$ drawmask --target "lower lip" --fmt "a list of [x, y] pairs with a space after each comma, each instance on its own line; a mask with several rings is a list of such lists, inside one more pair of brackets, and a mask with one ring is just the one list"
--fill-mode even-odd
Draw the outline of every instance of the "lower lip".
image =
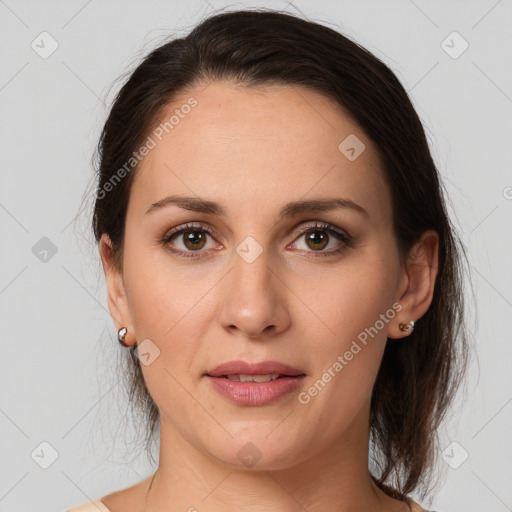
[[272, 381], [260, 383], [254, 382], [242, 382], [236, 381], [223, 377], [214, 377], [206, 375], [206, 377], [220, 394], [238, 404], [246, 406], [257, 406], [266, 405], [271, 403], [291, 392], [301, 385], [305, 376], [286, 377], [282, 377]]

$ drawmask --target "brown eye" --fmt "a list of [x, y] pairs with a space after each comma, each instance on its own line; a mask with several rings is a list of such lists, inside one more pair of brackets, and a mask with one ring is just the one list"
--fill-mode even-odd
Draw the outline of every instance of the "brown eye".
[[[185, 225], [180, 228], [174, 228], [161, 239], [161, 243], [170, 250], [175, 253], [187, 257], [202, 257], [207, 255], [209, 248], [215, 248], [215, 233], [212, 228], [206, 226], [197, 226], [191, 225]], [[210, 246], [207, 245], [210, 241]]]
[[320, 223], [317, 222], [313, 225], [309, 225], [302, 229], [296, 241], [292, 244], [294, 248], [307, 253], [315, 253], [314, 256], [334, 256], [343, 252], [348, 248], [352, 247], [353, 243], [353, 237], [344, 230], [340, 230], [340, 228], [336, 228], [330, 224]]
[[329, 235], [325, 231], [316, 229], [306, 234], [306, 242], [309, 248], [316, 250], [321, 250], [325, 248], [329, 241]]
[[183, 237], [183, 242], [186, 248], [192, 250], [198, 250], [203, 248], [206, 243], [206, 235], [203, 231], [199, 230], [186, 230], [179, 234]]

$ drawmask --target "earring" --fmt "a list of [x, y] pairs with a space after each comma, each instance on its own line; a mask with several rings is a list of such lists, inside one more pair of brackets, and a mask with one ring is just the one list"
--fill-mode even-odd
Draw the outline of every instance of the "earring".
[[118, 330], [118, 340], [120, 344], [124, 347], [128, 347], [131, 346], [125, 343], [125, 337], [127, 333], [127, 329], [126, 327], [122, 327], [122, 328]]
[[399, 329], [404, 332], [412, 332], [413, 328], [414, 330], [415, 322], [411, 320], [408, 324], [403, 324], [401, 321], [399, 324]]

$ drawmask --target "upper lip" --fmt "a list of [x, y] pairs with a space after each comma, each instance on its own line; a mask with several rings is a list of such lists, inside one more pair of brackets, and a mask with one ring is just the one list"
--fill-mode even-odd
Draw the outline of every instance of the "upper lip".
[[223, 363], [207, 372], [206, 375], [214, 377], [243, 374], [246, 375], [258, 375], [277, 374], [291, 376], [305, 375], [306, 374], [302, 371], [289, 365], [274, 361], [265, 361], [257, 363], [251, 363], [240, 360], [236, 360]]

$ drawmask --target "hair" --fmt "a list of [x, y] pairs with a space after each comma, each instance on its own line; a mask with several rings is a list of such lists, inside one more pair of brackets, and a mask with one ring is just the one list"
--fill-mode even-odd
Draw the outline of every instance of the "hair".
[[[360, 45], [334, 30], [291, 14], [259, 9], [220, 13], [205, 19], [184, 37], [171, 39], [150, 52], [127, 79], [115, 97], [98, 144], [97, 184], [92, 226], [97, 243], [105, 232], [111, 239], [115, 264], [121, 269], [125, 219], [131, 186], [137, 166], [109, 190], [108, 185], [142, 145], [167, 106], [180, 94], [198, 84], [227, 80], [243, 86], [276, 85], [298, 86], [317, 92], [341, 106], [350, 114], [377, 148], [383, 174], [391, 193], [393, 212], [393, 228], [402, 263], [425, 230], [432, 229], [440, 235], [438, 269], [431, 306], [406, 339], [387, 343], [372, 395], [370, 414], [370, 438], [374, 451], [372, 456], [380, 474], [371, 476], [380, 488], [399, 497], [422, 489], [425, 496], [433, 474], [439, 427], [454, 399], [468, 362], [468, 337], [464, 319], [463, 275], [465, 252], [447, 213], [443, 187], [430, 151], [422, 124], [406, 92], [395, 75], [382, 61]], [[126, 356], [129, 370], [125, 373], [131, 407], [144, 413], [148, 441], [158, 428], [159, 412], [146, 387], [138, 359], [131, 350]]]

